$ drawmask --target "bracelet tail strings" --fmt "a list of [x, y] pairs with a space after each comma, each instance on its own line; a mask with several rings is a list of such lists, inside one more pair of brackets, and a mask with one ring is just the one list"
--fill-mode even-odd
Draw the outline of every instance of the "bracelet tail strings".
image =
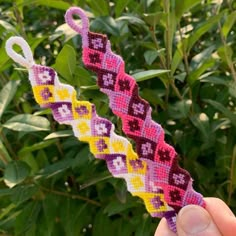
[[[192, 185], [193, 180], [187, 171], [179, 167], [177, 159], [177, 154], [174, 148], [166, 143], [164, 139], [164, 130], [160, 125], [152, 120], [151, 114], [152, 110], [149, 104], [138, 95], [138, 86], [135, 80], [129, 75], [125, 73], [125, 63], [121, 57], [112, 52], [110, 43], [106, 35], [95, 33], [89, 31], [89, 23], [88, 18], [83, 10], [77, 7], [72, 7], [65, 13], [65, 20], [69, 26], [81, 35], [82, 41], [83, 54], [82, 59], [86, 67], [96, 73], [98, 78], [97, 83], [103, 93], [107, 94], [109, 98], [109, 104], [114, 114], [120, 117], [122, 121], [122, 128], [125, 134], [136, 142], [136, 148], [138, 156], [141, 160], [145, 159], [155, 164], [153, 175], [154, 184], [164, 191], [164, 197], [169, 207], [173, 208], [176, 215], [183, 206], [190, 204], [196, 204], [204, 207], [205, 205], [202, 195], [193, 190]], [[175, 218], [167, 212], [165, 216], [168, 220], [171, 229]], [[73, 17], [75, 14], [81, 18], [82, 26], [77, 25]]]
[[[111, 174], [115, 177], [122, 178], [126, 181], [128, 190], [132, 195], [137, 196], [143, 199], [148, 212], [154, 217], [166, 217], [172, 230], [176, 232], [175, 217], [175, 212], [173, 208], [168, 205], [164, 198], [164, 193], [162, 188], [157, 185], [156, 180], [160, 178], [157, 171], [159, 167], [157, 163], [151, 160], [143, 158], [138, 158], [137, 154], [133, 151], [131, 143], [123, 137], [117, 135], [114, 131], [114, 126], [109, 120], [99, 117], [96, 112], [94, 105], [86, 101], [78, 101], [76, 97], [76, 92], [73, 87], [60, 82], [56, 73], [52, 68], [35, 64], [30, 47], [22, 37], [10, 37], [6, 43], [6, 50], [9, 56], [15, 61], [28, 69], [30, 82], [32, 87], [34, 96], [37, 103], [43, 108], [51, 108], [54, 119], [61, 124], [66, 124], [72, 126], [74, 134], [80, 140], [88, 143], [91, 151], [96, 158], [105, 160]], [[14, 51], [13, 46], [15, 45], [21, 46], [24, 57]]]

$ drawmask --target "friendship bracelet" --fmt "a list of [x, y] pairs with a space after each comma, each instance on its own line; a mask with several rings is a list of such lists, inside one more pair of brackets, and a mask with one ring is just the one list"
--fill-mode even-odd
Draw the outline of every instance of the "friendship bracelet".
[[[91, 151], [96, 158], [105, 160], [110, 173], [115, 177], [122, 178], [126, 181], [128, 190], [133, 196], [137, 196], [143, 199], [148, 212], [154, 217], [165, 217], [172, 230], [176, 232], [176, 226], [175, 221], [176, 214], [175, 209], [168, 205], [164, 197], [164, 193], [159, 182], [166, 183], [166, 169], [160, 168], [160, 164], [152, 160], [145, 158], [138, 158], [137, 154], [133, 151], [131, 143], [125, 138], [117, 135], [114, 131], [114, 125], [108, 120], [98, 116], [94, 105], [86, 101], [78, 101], [76, 98], [76, 91], [69, 85], [64, 84], [59, 81], [57, 74], [52, 68], [35, 64], [30, 47], [24, 39], [20, 37], [10, 37], [6, 43], [6, 52], [14, 61], [27, 68], [29, 73], [29, 80], [31, 84], [36, 102], [43, 108], [51, 108], [54, 119], [61, 124], [71, 125], [75, 136], [80, 140], [88, 143]], [[23, 56], [17, 53], [13, 48], [14, 44], [20, 46]]]
[[[187, 171], [179, 167], [177, 159], [177, 154], [174, 148], [166, 143], [164, 139], [164, 130], [159, 124], [152, 120], [151, 113], [151, 108], [148, 102], [142, 99], [138, 93], [138, 86], [134, 78], [125, 73], [125, 63], [121, 57], [112, 52], [110, 42], [106, 35], [95, 33], [89, 31], [89, 20], [85, 13], [81, 8], [75, 7], [70, 7], [65, 14], [65, 20], [69, 26], [81, 35], [82, 39], [82, 44], [83, 54], [82, 59], [86, 67], [96, 73], [98, 78], [97, 83], [103, 93], [107, 94], [109, 98], [109, 105], [115, 115], [120, 117], [122, 121], [122, 128], [125, 134], [136, 142], [136, 149], [140, 160], [145, 160], [150, 161], [155, 164], [152, 180], [155, 186], [156, 186], [164, 191], [164, 198], [170, 208], [174, 209], [175, 214], [170, 216], [168, 211], [165, 216], [168, 220], [168, 224], [173, 231], [176, 231], [175, 226], [175, 218], [180, 209], [184, 206], [190, 204], [196, 204], [205, 207], [205, 203], [203, 199], [202, 195], [193, 190], [192, 185], [193, 180]], [[77, 25], [73, 17], [75, 14], [81, 18], [82, 26]]]

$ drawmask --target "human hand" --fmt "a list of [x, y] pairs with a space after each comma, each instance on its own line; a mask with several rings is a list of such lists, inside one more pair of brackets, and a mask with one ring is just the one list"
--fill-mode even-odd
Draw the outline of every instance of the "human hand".
[[232, 212], [226, 204], [221, 200], [217, 198], [205, 198], [206, 205], [205, 209], [199, 206], [193, 205], [188, 205], [181, 209], [177, 217], [177, 229], [178, 233], [176, 234], [172, 232], [169, 228], [165, 219], [163, 218], [158, 226], [154, 236], [236, 236], [236, 218]]

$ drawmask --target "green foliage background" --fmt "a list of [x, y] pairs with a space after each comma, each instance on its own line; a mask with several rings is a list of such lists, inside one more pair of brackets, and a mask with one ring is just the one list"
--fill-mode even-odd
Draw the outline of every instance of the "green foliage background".
[[70, 0], [66, 1], [48, 0], [0, 0], [0, 181], [0, 235], [65, 235], [69, 236], [80, 235], [106, 236], [111, 235], [131, 235], [144, 236], [153, 235], [159, 219], [152, 219], [147, 213], [141, 200], [128, 194], [124, 181], [111, 177], [103, 161], [95, 159], [90, 153], [86, 144], [78, 141], [73, 135], [70, 127], [57, 124], [52, 118], [50, 110], [43, 110], [34, 101], [26, 71], [9, 59], [4, 48], [5, 42], [11, 35], [20, 35], [26, 39], [34, 52], [35, 62], [54, 67], [57, 71], [62, 82], [70, 84], [76, 87], [79, 99], [88, 100], [96, 104], [99, 115], [106, 117], [116, 124], [116, 132], [122, 135], [120, 120], [110, 112], [107, 97], [98, 91], [95, 75], [85, 70], [81, 61], [81, 39], [64, 22], [65, 11], [72, 5], [80, 6], [88, 12], [92, 31], [105, 33], [109, 36], [113, 50], [122, 56], [126, 63], [126, 71], [134, 76], [138, 82], [141, 96], [151, 103], [153, 110], [153, 118], [165, 128], [167, 141], [175, 146], [180, 156], [180, 165], [188, 170], [195, 180], [194, 188], [205, 196], [214, 196], [222, 199], [236, 212], [236, 90], [236, 73], [235, 69], [236, 51], [236, 2], [232, 0], [115, 0]]

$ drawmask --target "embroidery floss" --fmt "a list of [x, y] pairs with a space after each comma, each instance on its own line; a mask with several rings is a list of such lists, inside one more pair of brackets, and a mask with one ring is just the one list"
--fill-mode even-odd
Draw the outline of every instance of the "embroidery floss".
[[[28, 69], [30, 81], [35, 99], [40, 106], [44, 108], [51, 108], [54, 119], [61, 124], [66, 124], [72, 126], [74, 134], [80, 140], [88, 143], [91, 151], [96, 158], [105, 160], [109, 170], [114, 177], [122, 178], [126, 181], [128, 190], [133, 196], [137, 196], [143, 199], [148, 212], [154, 217], [166, 217], [168, 223], [173, 231], [176, 231], [175, 218], [176, 214], [173, 207], [169, 206], [164, 198], [164, 193], [159, 183], [168, 183], [166, 176], [166, 171], [164, 168], [160, 174], [160, 164], [152, 160], [145, 158], [138, 158], [137, 154], [133, 151], [131, 143], [123, 137], [117, 135], [114, 131], [114, 126], [109, 120], [99, 117], [96, 112], [94, 105], [86, 101], [78, 101], [76, 98], [76, 92], [73, 87], [62, 83], [58, 80], [57, 74], [52, 68], [35, 64], [30, 47], [24, 39], [20, 37], [10, 37], [6, 43], [6, 50], [8, 55], [15, 61]], [[178, 184], [184, 184], [185, 176], [175, 175]], [[23, 56], [14, 51], [13, 47], [15, 44], [21, 47]], [[151, 152], [148, 144], [142, 147], [147, 154]], [[173, 192], [172, 198], [179, 199], [178, 192]]]
[[[151, 113], [151, 108], [147, 101], [143, 100], [138, 93], [138, 86], [135, 80], [129, 75], [125, 73], [125, 63], [121, 57], [112, 52], [110, 43], [106, 35], [95, 33], [89, 31], [89, 21], [85, 13], [81, 8], [75, 7], [70, 7], [65, 14], [65, 20], [69, 26], [81, 35], [82, 39], [83, 56], [82, 57], [85, 66], [96, 73], [98, 77], [97, 83], [103, 93], [107, 94], [109, 98], [109, 105], [114, 113], [122, 119], [122, 128], [125, 134], [136, 142], [138, 156], [142, 160], [152, 161], [155, 165], [153, 175], [155, 176], [153, 184], [164, 191], [164, 197], [169, 207], [173, 208], [175, 212], [175, 216], [183, 206], [190, 204], [196, 204], [204, 207], [205, 205], [202, 195], [194, 191], [192, 187], [192, 179], [189, 173], [178, 166], [176, 150], [164, 141], [164, 130], [160, 125], [152, 120]], [[77, 25], [72, 15], [77, 15], [81, 18], [82, 26]], [[174, 222], [170, 220], [168, 222], [171, 229], [175, 232]], [[168, 211], [164, 217], [168, 218]]]

